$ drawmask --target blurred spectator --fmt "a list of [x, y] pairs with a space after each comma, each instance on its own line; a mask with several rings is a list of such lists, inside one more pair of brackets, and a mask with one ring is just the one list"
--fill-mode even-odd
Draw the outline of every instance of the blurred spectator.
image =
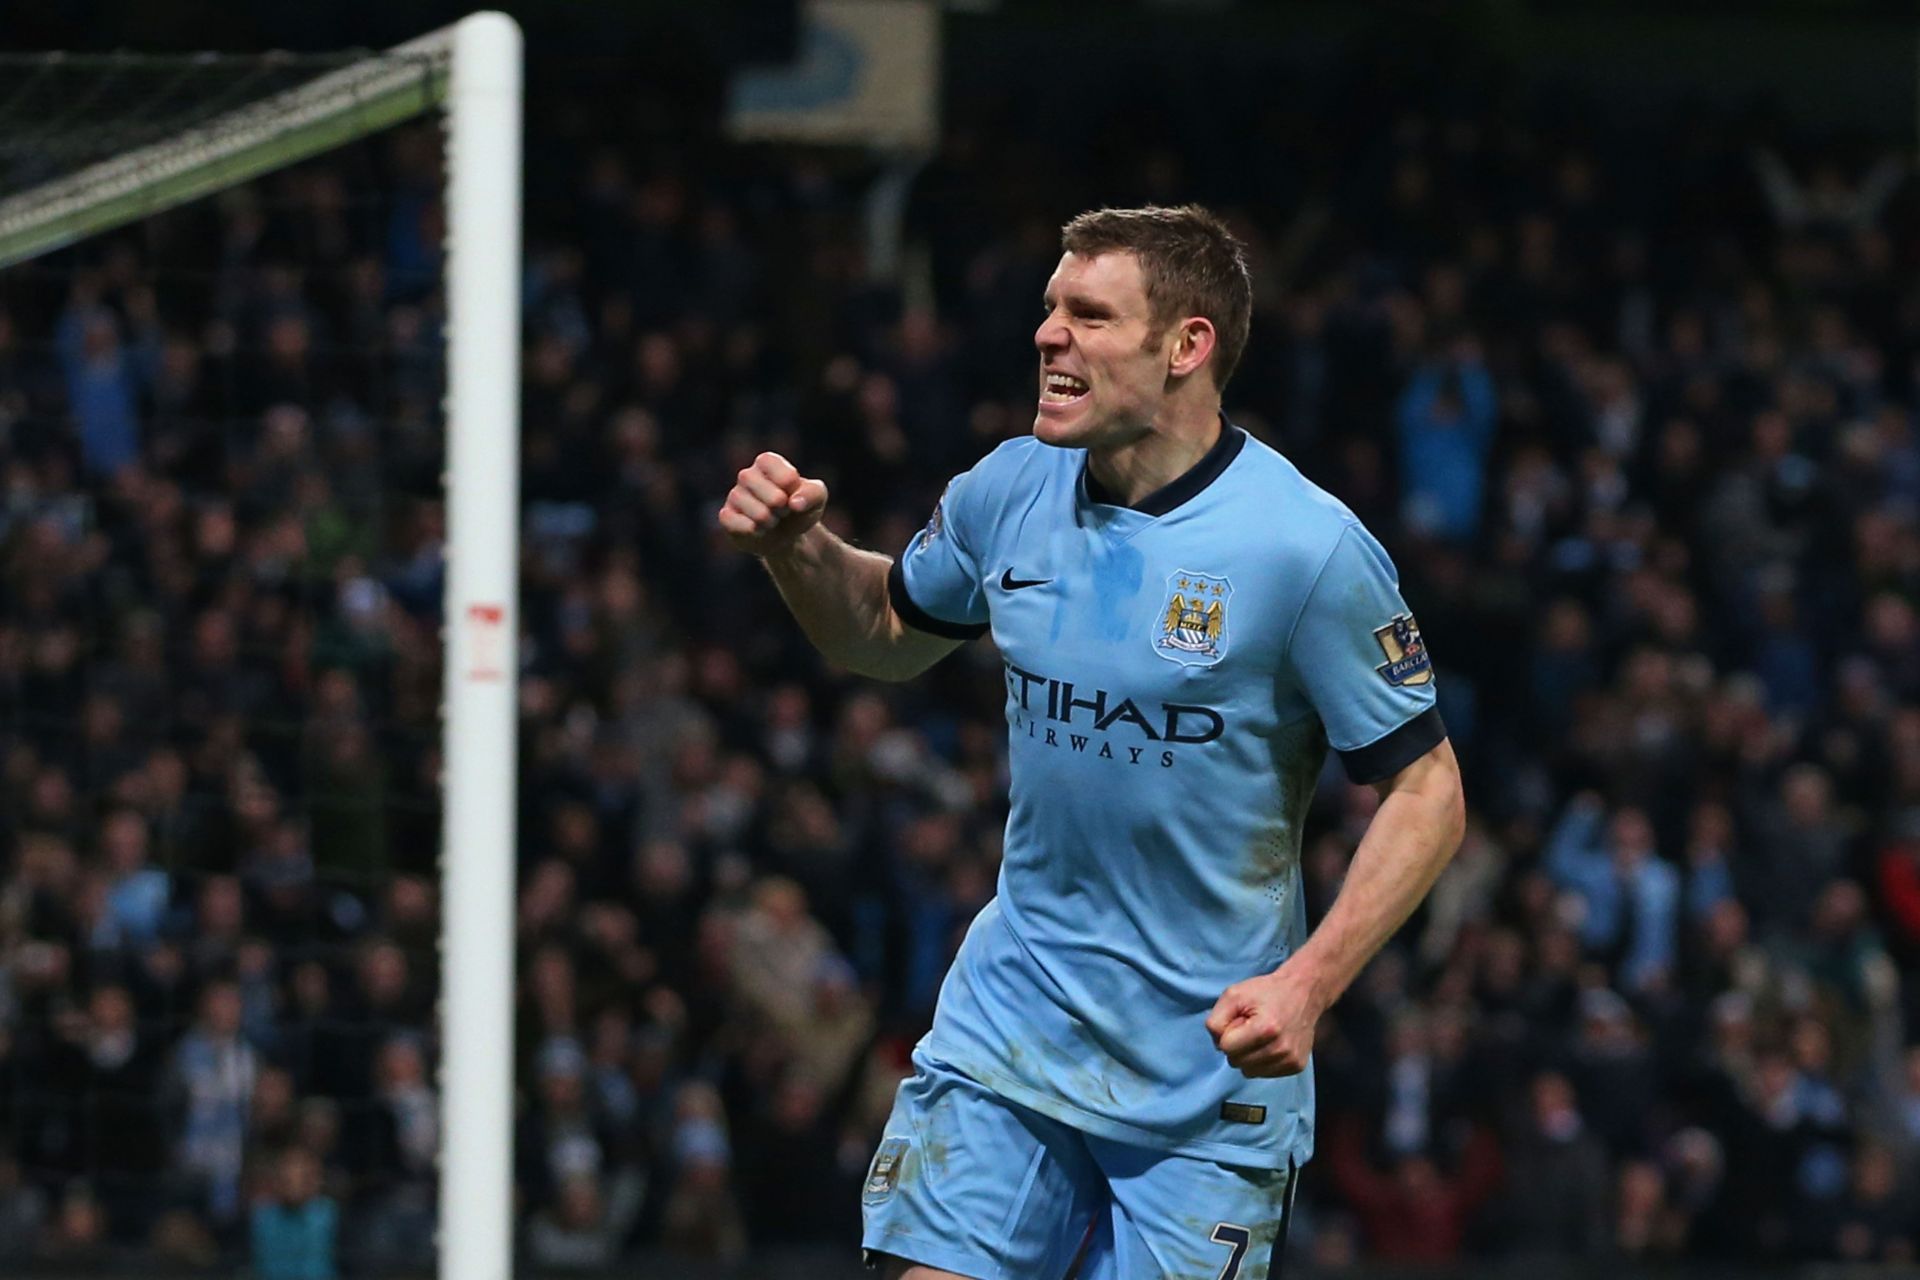
[[1460, 339], [1444, 359], [1427, 363], [1415, 372], [1403, 391], [1398, 410], [1406, 526], [1435, 538], [1469, 543], [1478, 533], [1486, 477], [1485, 461], [1494, 431], [1497, 407], [1494, 386], [1472, 339]]
[[275, 1196], [254, 1206], [251, 1217], [251, 1257], [254, 1273], [264, 1280], [335, 1280], [339, 1219], [337, 1204], [321, 1193], [321, 1163], [311, 1152], [295, 1147], [281, 1154], [276, 1172]]
[[1582, 993], [1578, 1003], [1580, 1019], [1569, 1053], [1568, 1073], [1592, 1130], [1612, 1157], [1644, 1154], [1651, 1144], [1659, 1081], [1657, 1065], [1631, 1007], [1617, 994], [1604, 988], [1592, 988]]
[[755, 1245], [795, 1244], [857, 1233], [858, 1185], [867, 1167], [863, 1160], [848, 1162], [832, 1123], [830, 1095], [803, 1069], [792, 1068], [776, 1083], [762, 1115], [755, 1115], [741, 1133], [740, 1202], [747, 1231]]
[[1695, 807], [1690, 817], [1685, 857], [1684, 910], [1690, 921], [1695, 922], [1710, 916], [1735, 898], [1733, 863], [1736, 857], [1734, 818], [1724, 805], [1704, 801]]
[[150, 291], [135, 291], [126, 296], [130, 315], [139, 328], [140, 339], [131, 350], [123, 344], [120, 318], [97, 302], [96, 286], [83, 281], [76, 284], [75, 295], [60, 325], [57, 342], [70, 405], [78, 424], [82, 455], [89, 472], [103, 476], [116, 473], [139, 457], [141, 431], [138, 398], [153, 374], [158, 358], [154, 297]]
[[432, 1262], [440, 1136], [439, 1099], [427, 1080], [427, 1066], [419, 1042], [408, 1034], [389, 1039], [378, 1052], [372, 1102], [355, 1113], [349, 1135], [349, 1162], [359, 1180], [360, 1199], [354, 1219], [355, 1254], [368, 1266], [422, 1266]]
[[814, 975], [821, 972], [830, 955], [831, 943], [823, 928], [810, 917], [804, 892], [794, 882], [770, 878], [757, 885], [752, 906], [740, 919], [734, 938], [734, 980], [741, 1002], [778, 1028], [795, 1029], [808, 1019], [813, 1001]]
[[145, 823], [136, 813], [121, 811], [103, 820], [101, 832], [102, 854], [109, 877], [106, 915], [91, 941], [96, 947], [141, 946], [153, 940], [159, 931], [172, 892], [167, 872], [148, 865], [148, 834]]
[[1330, 1172], [1342, 1197], [1358, 1214], [1369, 1254], [1386, 1262], [1440, 1264], [1458, 1260], [1472, 1217], [1500, 1184], [1501, 1172], [1497, 1145], [1490, 1134], [1478, 1131], [1468, 1143], [1459, 1170], [1443, 1174], [1431, 1155], [1420, 1149], [1402, 1151], [1393, 1158], [1391, 1172], [1377, 1173], [1365, 1157], [1361, 1127], [1350, 1121], [1334, 1128], [1326, 1155]]
[[1822, 1229], [1810, 1232], [1804, 1249], [1809, 1257], [1835, 1257], [1851, 1263], [1875, 1263], [1911, 1267], [1916, 1261], [1915, 1206], [1911, 1187], [1901, 1188], [1894, 1159], [1887, 1148], [1876, 1143], [1864, 1143], [1854, 1152], [1847, 1190], [1830, 1209], [1818, 1216]]
[[202, 994], [198, 1021], [175, 1045], [166, 1081], [176, 1119], [176, 1158], [179, 1169], [199, 1180], [203, 1205], [216, 1222], [230, 1222], [240, 1211], [240, 1184], [247, 1132], [248, 1112], [260, 1064], [257, 1053], [240, 1035], [241, 1003], [239, 991], [230, 981], [215, 981]]
[[58, 1266], [79, 1269], [97, 1268], [110, 1260], [112, 1254], [108, 1243], [106, 1216], [84, 1181], [74, 1181], [65, 1188], [41, 1234], [37, 1261]]
[[1846, 1167], [1841, 1137], [1846, 1119], [1845, 1104], [1824, 1080], [1799, 1072], [1789, 1054], [1770, 1048], [1759, 1053], [1741, 1091], [1741, 1109], [1728, 1126], [1728, 1199], [1741, 1212], [1743, 1251], [1753, 1258], [1779, 1255], [1796, 1248], [1809, 1211], [1829, 1203], [1845, 1189]]
[[597, 1174], [584, 1171], [570, 1174], [561, 1184], [555, 1204], [534, 1214], [529, 1225], [528, 1252], [537, 1266], [563, 1271], [601, 1271], [618, 1260], [620, 1249], [638, 1206], [638, 1183], [630, 1175], [618, 1181], [613, 1203], [607, 1203]]
[[1780, 782], [1778, 799], [1761, 803], [1755, 816], [1759, 831], [1744, 899], [1751, 903], [1758, 926], [1764, 935], [1785, 936], [1804, 925], [1823, 885], [1845, 871], [1849, 838], [1839, 814], [1834, 813], [1831, 780], [1819, 766], [1807, 762], [1790, 768]]
[[688, 1084], [681, 1088], [674, 1101], [671, 1143], [673, 1179], [663, 1210], [662, 1241], [674, 1252], [715, 1263], [735, 1262], [746, 1252], [747, 1232], [732, 1188], [732, 1150], [719, 1097], [708, 1085]]
[[96, 1171], [100, 1198], [117, 1236], [139, 1239], [148, 1225], [150, 1188], [162, 1170], [165, 1145], [154, 1095], [160, 1064], [155, 1050], [139, 1026], [131, 997], [123, 987], [106, 985], [96, 988], [89, 999], [80, 1060], [70, 1065], [68, 1079], [84, 1088], [76, 1121]]
[[1550, 1072], [1538, 1075], [1530, 1082], [1527, 1112], [1510, 1147], [1507, 1187], [1503, 1197], [1503, 1246], [1517, 1256], [1593, 1256], [1604, 1249], [1609, 1235], [1606, 1214], [1611, 1192], [1604, 1149], [1587, 1130], [1566, 1077]]
[[1684, 1216], [1668, 1204], [1664, 1177], [1656, 1165], [1643, 1161], [1631, 1161], [1621, 1166], [1615, 1200], [1614, 1250], [1626, 1258], [1645, 1259], [1675, 1256], [1683, 1251], [1686, 1241]]
[[1909, 1176], [1920, 1174], [1920, 1046], [1909, 1046], [1905, 1052], [1899, 1077], [1891, 1084], [1892, 1122], [1887, 1132], [1887, 1139], [1898, 1153]]
[[1576, 797], [1548, 840], [1544, 856], [1545, 867], [1558, 885], [1572, 894], [1579, 907], [1578, 927], [1584, 947], [1617, 963], [1628, 987], [1642, 989], [1670, 978], [1676, 961], [1680, 877], [1653, 849], [1653, 829], [1642, 811], [1625, 808], [1608, 817], [1594, 796]]
[[32, 1258], [49, 1210], [45, 1196], [35, 1187], [25, 1182], [18, 1161], [0, 1158], [0, 1260], [16, 1268]]

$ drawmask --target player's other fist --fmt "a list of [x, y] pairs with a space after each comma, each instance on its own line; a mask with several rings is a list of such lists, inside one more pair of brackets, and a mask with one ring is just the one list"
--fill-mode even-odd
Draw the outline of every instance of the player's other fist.
[[1219, 997], [1205, 1024], [1227, 1062], [1250, 1078], [1290, 1076], [1307, 1069], [1319, 1017], [1324, 1010], [1304, 972], [1291, 959], [1273, 972], [1234, 984]]
[[748, 468], [739, 471], [737, 481], [718, 514], [719, 523], [737, 549], [762, 557], [785, 549], [819, 522], [826, 508], [828, 493], [823, 481], [804, 478], [790, 462], [779, 454], [763, 451]]

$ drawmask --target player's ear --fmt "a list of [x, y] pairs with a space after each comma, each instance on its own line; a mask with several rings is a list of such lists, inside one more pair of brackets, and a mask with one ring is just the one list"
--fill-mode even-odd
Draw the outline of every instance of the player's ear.
[[1183, 320], [1178, 326], [1169, 356], [1169, 374], [1174, 377], [1186, 377], [1197, 371], [1212, 353], [1217, 341], [1217, 334], [1211, 322], [1204, 317], [1195, 316]]

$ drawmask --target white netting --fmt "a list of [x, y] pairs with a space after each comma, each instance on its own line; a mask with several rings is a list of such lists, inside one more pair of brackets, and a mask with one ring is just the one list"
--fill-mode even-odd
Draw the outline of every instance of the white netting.
[[[251, 1205], [324, 1169], [349, 1258], [377, 1266], [430, 1264], [436, 1124], [431, 1072], [437, 883], [443, 436], [442, 143], [437, 125], [412, 125], [0, 273], [0, 1176], [38, 1188], [46, 1229], [80, 1256], [119, 1251], [227, 1266], [248, 1253]], [[167, 103], [158, 69], [128, 66], [68, 120], [84, 123], [104, 104]], [[28, 110], [49, 88], [13, 85], [4, 109]], [[33, 1245], [0, 1230], [0, 1256]], [[125, 120], [122, 144], [144, 136], [146, 121]]]

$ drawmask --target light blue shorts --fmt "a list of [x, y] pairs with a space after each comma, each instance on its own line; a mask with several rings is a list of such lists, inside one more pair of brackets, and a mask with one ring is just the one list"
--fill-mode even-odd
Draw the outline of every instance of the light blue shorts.
[[863, 1246], [870, 1264], [888, 1254], [978, 1280], [1062, 1280], [1079, 1258], [1078, 1280], [1277, 1280], [1296, 1171], [1244, 1168], [1113, 1141], [1075, 1129], [998, 1095], [964, 1075], [916, 1053], [916, 1073], [902, 1084], [863, 1189]]

